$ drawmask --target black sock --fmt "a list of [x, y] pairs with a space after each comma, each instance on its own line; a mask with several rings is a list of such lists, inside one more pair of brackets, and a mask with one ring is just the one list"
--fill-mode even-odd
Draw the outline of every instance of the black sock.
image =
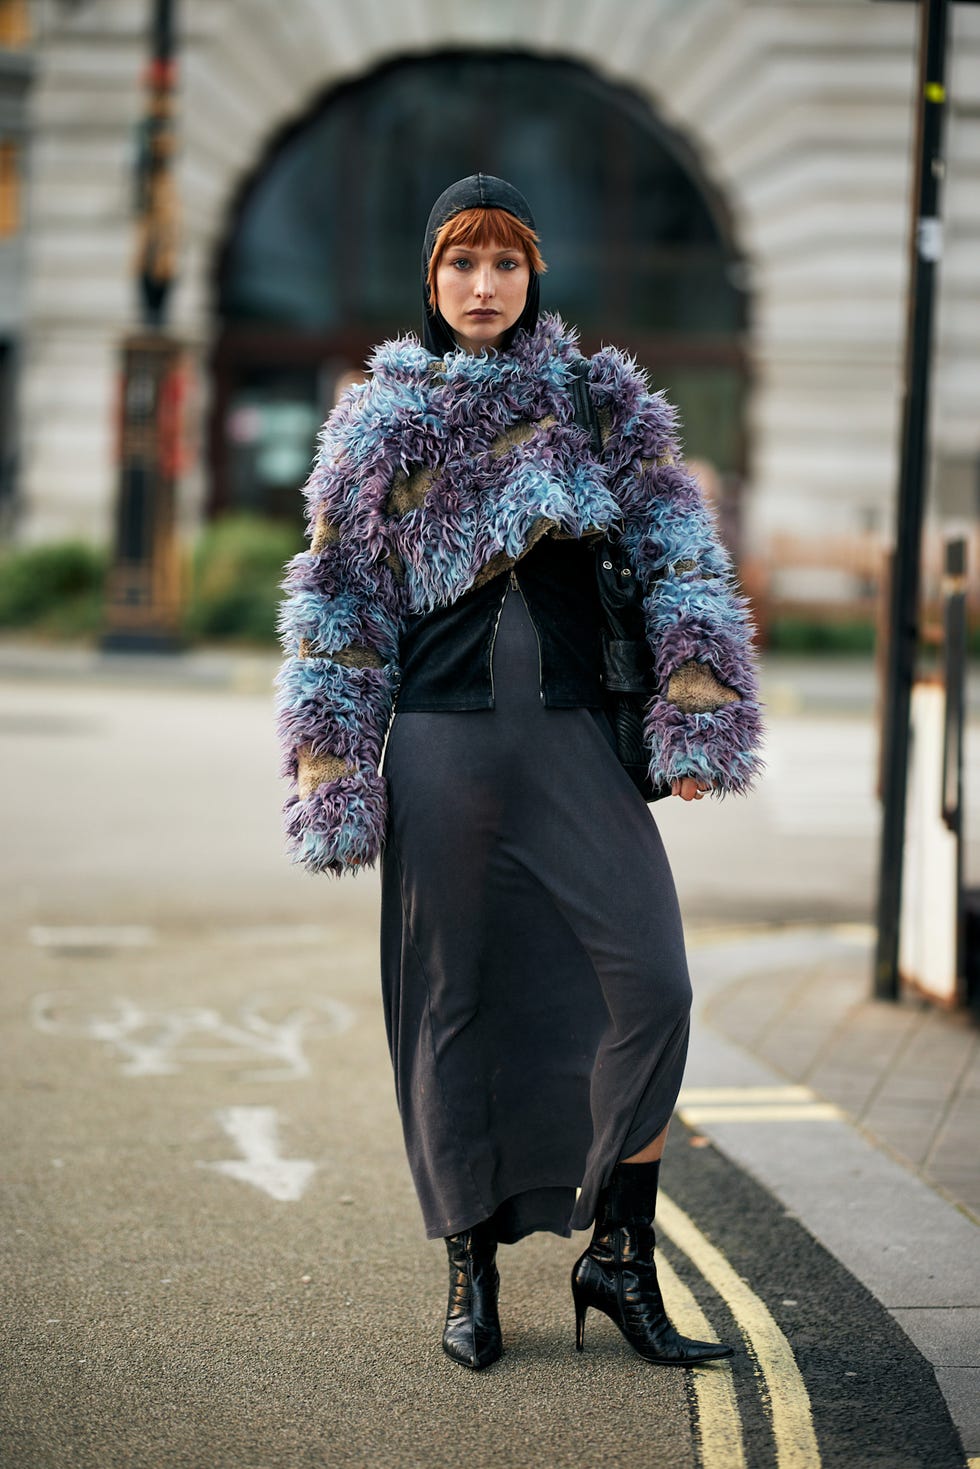
[[619, 1221], [632, 1221], [651, 1222], [655, 1216], [661, 1159], [644, 1163], [619, 1163], [615, 1169], [610, 1183], [611, 1193], [610, 1202], [614, 1218]]

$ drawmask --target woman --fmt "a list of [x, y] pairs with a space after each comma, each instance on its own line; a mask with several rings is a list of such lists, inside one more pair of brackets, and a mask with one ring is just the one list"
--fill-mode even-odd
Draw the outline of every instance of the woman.
[[760, 719], [750, 617], [698, 486], [678, 459], [676, 413], [621, 351], [605, 347], [588, 363], [588, 387], [603, 433], [598, 454], [571, 408], [576, 336], [556, 315], [539, 315], [539, 278], [545, 268], [527, 201], [508, 183], [480, 173], [453, 184], [432, 207], [423, 249], [424, 345], [410, 334], [375, 349], [369, 383], [348, 390], [325, 424], [307, 491], [311, 547], [290, 562], [280, 623], [286, 660], [276, 684], [285, 773], [295, 784], [285, 810], [293, 855], [312, 871], [339, 875], [382, 859], [381, 963], [386, 1022], [407, 1153], [428, 1236], [446, 1239], [451, 1285], [442, 1346], [459, 1363], [478, 1370], [501, 1355], [496, 1248], [540, 1229], [563, 1235], [594, 1225], [592, 1240], [572, 1271], [578, 1349], [589, 1305], [609, 1314], [641, 1356], [683, 1366], [731, 1354], [731, 1347], [680, 1338], [667, 1318], [657, 1282], [653, 1223], [661, 1155], [686, 1060], [691, 994], [677, 894], [655, 820], [620, 760], [603, 701], [595, 539], [614, 527], [644, 588], [647, 637], [660, 688], [643, 715], [651, 779], [685, 801], [749, 790], [760, 769]]

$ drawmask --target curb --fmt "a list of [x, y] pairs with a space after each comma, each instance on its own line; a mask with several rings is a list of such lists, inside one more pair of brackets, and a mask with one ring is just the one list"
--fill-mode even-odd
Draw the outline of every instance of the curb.
[[797, 963], [853, 956], [858, 942], [854, 925], [837, 928], [808, 928], [765, 933], [721, 932], [722, 942], [702, 941], [692, 932], [691, 964], [695, 974], [695, 1030], [677, 1114], [771, 1192], [835, 1258], [875, 1296], [932, 1366], [969, 1459], [980, 1454], [980, 1275], [977, 1269], [980, 1235], [974, 1220], [859, 1127], [842, 1110], [803, 1087], [788, 1086], [785, 1078], [712, 1028], [702, 1015], [712, 997], [748, 974], [793, 968]]

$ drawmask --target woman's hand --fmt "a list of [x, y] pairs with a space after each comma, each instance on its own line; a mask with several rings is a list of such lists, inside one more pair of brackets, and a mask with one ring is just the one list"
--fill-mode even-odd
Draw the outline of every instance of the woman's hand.
[[699, 778], [691, 777], [674, 778], [671, 783], [671, 790], [673, 795], [678, 795], [685, 801], [701, 799], [704, 795], [712, 790], [710, 783]]

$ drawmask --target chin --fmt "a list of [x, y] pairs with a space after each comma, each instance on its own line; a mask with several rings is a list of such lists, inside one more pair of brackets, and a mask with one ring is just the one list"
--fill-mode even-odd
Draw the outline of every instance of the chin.
[[494, 318], [491, 322], [479, 323], [470, 323], [468, 329], [470, 334], [474, 336], [493, 338], [502, 336], [513, 327], [517, 318], [512, 320], [502, 316]]

